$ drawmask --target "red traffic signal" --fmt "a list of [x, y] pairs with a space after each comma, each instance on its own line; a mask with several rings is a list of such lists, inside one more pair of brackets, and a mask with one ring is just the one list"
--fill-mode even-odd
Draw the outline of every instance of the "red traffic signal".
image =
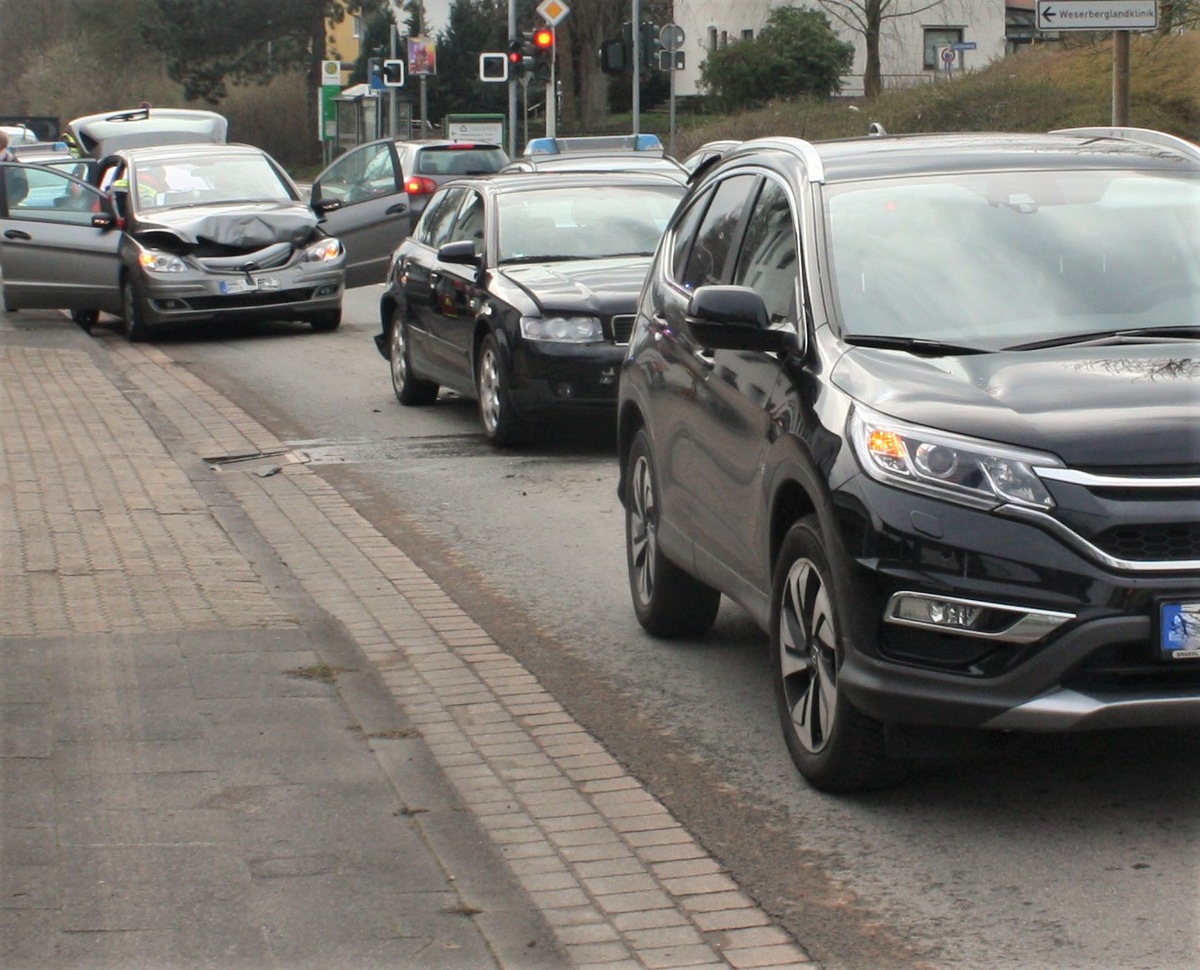
[[532, 36], [533, 44], [538, 51], [551, 51], [554, 46], [554, 32], [548, 27], [544, 27], [534, 30]]

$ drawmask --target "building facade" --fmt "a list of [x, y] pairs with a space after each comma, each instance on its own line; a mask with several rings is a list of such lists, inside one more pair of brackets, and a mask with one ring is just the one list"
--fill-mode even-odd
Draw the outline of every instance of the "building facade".
[[[1006, 7], [998, 0], [895, 0], [883, 25], [879, 42], [884, 87], [928, 82], [962, 70], [980, 68], [1006, 54]], [[757, 37], [774, 6], [805, 6], [823, 10], [820, 3], [795, 3], [778, 0], [674, 0], [674, 22], [684, 30], [685, 67], [675, 77], [677, 95], [685, 96], [703, 93], [700, 88], [700, 67], [710, 51], [738, 41]], [[838, 37], [855, 46], [854, 67], [843, 79], [843, 95], [862, 95], [866, 53], [864, 37], [838, 21], [830, 8], [825, 10]]]

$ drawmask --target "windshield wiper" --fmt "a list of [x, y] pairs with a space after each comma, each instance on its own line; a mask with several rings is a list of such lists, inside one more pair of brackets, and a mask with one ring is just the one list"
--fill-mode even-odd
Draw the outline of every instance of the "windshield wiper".
[[844, 338], [846, 343], [856, 346], [875, 348], [903, 350], [922, 356], [937, 356], [987, 353], [991, 351], [981, 347], [952, 344], [924, 338], [913, 338], [889, 335], [848, 335]]
[[545, 263], [567, 261], [582, 259], [586, 257], [559, 255], [527, 255], [525, 256], [508, 257], [499, 260], [497, 265], [506, 265], [536, 263]]
[[1016, 345], [1005, 349], [1019, 351], [1043, 349], [1066, 346], [1096, 346], [1141, 343], [1172, 342], [1181, 339], [1200, 339], [1200, 327], [1192, 325], [1179, 325], [1136, 329], [1123, 329], [1067, 335]]

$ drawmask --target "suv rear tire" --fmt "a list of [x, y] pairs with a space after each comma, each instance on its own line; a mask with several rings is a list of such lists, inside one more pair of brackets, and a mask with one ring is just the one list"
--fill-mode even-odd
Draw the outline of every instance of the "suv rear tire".
[[705, 635], [714, 624], [720, 605], [720, 593], [684, 571], [661, 552], [657, 540], [658, 514], [658, 486], [646, 432], [640, 429], [632, 442], [627, 467], [625, 513], [628, 576], [635, 614], [639, 622], [649, 633], [662, 638], [697, 637]]

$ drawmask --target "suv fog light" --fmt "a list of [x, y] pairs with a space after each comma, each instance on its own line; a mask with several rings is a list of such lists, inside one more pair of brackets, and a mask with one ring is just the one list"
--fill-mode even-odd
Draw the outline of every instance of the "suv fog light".
[[1075, 618], [1075, 614], [1019, 607], [955, 598], [940, 597], [908, 591], [894, 593], [884, 612], [884, 621], [934, 631], [1019, 643], [1035, 642], [1047, 636], [1061, 625]]
[[554, 394], [561, 398], [569, 398], [573, 397], [574, 389], [570, 383], [560, 383], [554, 386]]

